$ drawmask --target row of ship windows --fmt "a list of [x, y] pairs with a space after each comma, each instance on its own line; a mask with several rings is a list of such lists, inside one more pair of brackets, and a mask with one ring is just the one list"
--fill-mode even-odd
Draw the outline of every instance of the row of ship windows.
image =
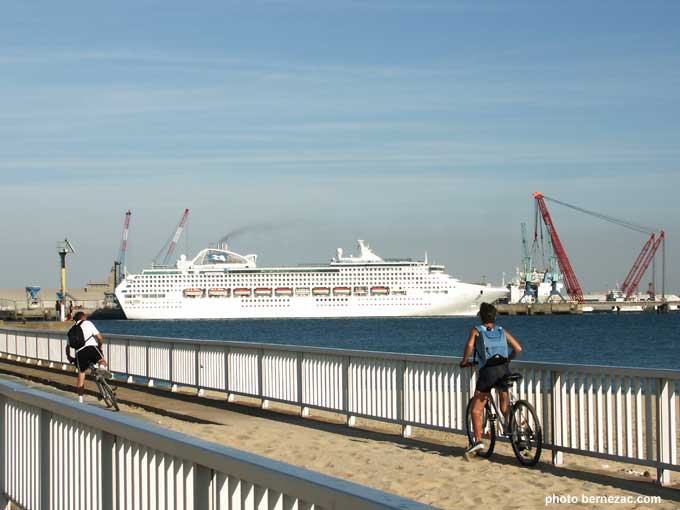
[[128, 281], [133, 281], [138, 282], [142, 281], [151, 282], [181, 282], [200, 279], [207, 280], [216, 280], [235, 279], [244, 281], [257, 280], [289, 280], [306, 281], [324, 279], [350, 279], [354, 281], [358, 279], [373, 279], [378, 278], [383, 279], [388, 278], [402, 280], [424, 280], [426, 277], [422, 275], [368, 275], [356, 276], [338, 274], [334, 275], [315, 275], [302, 277], [296, 276], [280, 275], [252, 276], [214, 275], [190, 275], [182, 277], [168, 278], [140, 277], [132, 278]]
[[[245, 301], [261, 303], [280, 303], [278, 302], [288, 303], [291, 298], [268, 298], [260, 296], [232, 296], [236, 298], [239, 297]], [[130, 295], [126, 296], [126, 302], [135, 299], [161, 299], [165, 298], [165, 294], [142, 294], [138, 295]], [[391, 301], [416, 300], [422, 300], [422, 298], [405, 298], [401, 297], [397, 298], [395, 296], [399, 294], [394, 294], [390, 295], [382, 295], [379, 297], [385, 297], [390, 298]], [[349, 301], [349, 298], [321, 298], [314, 296], [317, 302], [326, 301]], [[427, 294], [448, 294], [448, 291], [445, 290], [441, 291], [424, 292]], [[358, 298], [364, 298], [375, 297], [377, 296], [354, 296]], [[214, 296], [211, 298], [223, 298], [229, 296]], [[192, 299], [196, 297], [185, 296], [187, 298]], [[205, 297], [203, 296], [195, 296], [198, 297]]]
[[[399, 296], [406, 295], [407, 291], [403, 289], [392, 290], [384, 286], [375, 286], [370, 288], [366, 287], [336, 287], [332, 289], [328, 287], [315, 287], [311, 289], [306, 287], [300, 288], [281, 287], [274, 290], [270, 288], [230, 288], [188, 288], [183, 290], [182, 295], [186, 298], [209, 298], [213, 299], [235, 297], [248, 298], [253, 297], [258, 298], [271, 297], [288, 298], [294, 295], [298, 297], [306, 297], [310, 295], [314, 297], [332, 296], [348, 296], [353, 295], [358, 297], [398, 295]], [[126, 299], [142, 298], [149, 299], [162, 299], [166, 298], [166, 293], [134, 293], [125, 294]], [[448, 289], [441, 289], [437, 288], [424, 290], [425, 294], [436, 293], [448, 294]]]
[[[265, 304], [261, 301], [247, 301], [242, 303], [242, 308], [282, 308], [291, 306], [289, 300]], [[182, 305], [152, 304], [148, 305], [146, 304], [142, 305], [137, 303], [134, 303], [128, 306], [131, 309], [137, 308], [152, 309], [181, 309]], [[322, 306], [349, 306], [348, 299], [331, 299], [317, 299], [316, 301]], [[395, 300], [405, 304], [417, 304], [422, 305], [423, 298], [402, 298]], [[358, 306], [367, 307], [384, 306], [384, 304], [378, 303], [365, 302], [357, 304]], [[431, 303], [424, 303], [427, 305], [431, 305]]]
[[[180, 291], [179, 287], [159, 289], [154, 286], [139, 288], [131, 288], [127, 296], [128, 297], [136, 296], [158, 298], [163, 298], [167, 294], [157, 292], [160, 290], [167, 292], [175, 290]], [[417, 289], [427, 293], [448, 293], [449, 287], [439, 286], [434, 286], [420, 287], [402, 286], [400, 290], [395, 290], [391, 292], [394, 294], [403, 294], [409, 289]], [[231, 288], [213, 288], [208, 290], [201, 288], [193, 289], [180, 289], [184, 291], [194, 291], [201, 290], [202, 294], [211, 297], [225, 297], [231, 294]], [[304, 295], [309, 295], [309, 288], [297, 288], [295, 294], [299, 296]], [[368, 287], [358, 287], [364, 289], [363, 294], [355, 290], [356, 295], [368, 294]], [[261, 288], [264, 294], [272, 294], [271, 288]], [[253, 289], [247, 288], [239, 288], [239, 290], [250, 291]], [[340, 292], [344, 295], [352, 292]], [[287, 292], [282, 294], [288, 295], [293, 292]], [[211, 291], [217, 291], [214, 296]], [[387, 292], [380, 292], [381, 295]], [[385, 287], [379, 285], [376, 287]], [[132, 294], [133, 291], [138, 294]], [[191, 297], [200, 297], [195, 295]], [[340, 287], [343, 288], [351, 288], [349, 287]], [[246, 293], [242, 293], [241, 297]], [[277, 290], [275, 293], [279, 294]]]
[[[332, 269], [330, 272], [334, 274], [345, 274], [353, 276], [357, 274], [417, 274], [421, 273], [425, 274], [430, 271], [426, 268], [421, 268], [417, 269], [409, 268], [352, 268], [350, 269]], [[324, 275], [329, 271], [297, 271], [287, 272], [277, 271], [273, 272], [261, 271], [256, 270], [251, 273], [245, 272], [237, 273], [242, 276], [272, 276], [277, 275], [288, 276], [296, 276], [303, 275], [306, 277]], [[137, 275], [137, 277], [157, 279], [164, 279], [181, 278], [190, 275], [201, 274], [211, 276], [219, 276], [230, 273], [229, 271], [223, 272], [211, 272], [211, 271], [199, 273], [198, 271], [193, 272], [189, 272], [178, 274], [143, 274]]]
[[[218, 279], [194, 278], [188, 278], [180, 281], [166, 282], [159, 283], [155, 282], [135, 281], [130, 283], [131, 288], [146, 286], [166, 287], [168, 286], [185, 284], [241, 284], [245, 285], [250, 284], [270, 284], [274, 285], [285, 284], [299, 284], [302, 282], [311, 282], [315, 284], [334, 284], [349, 285], [359, 283], [370, 284], [375, 281], [374, 279], [364, 278], [348, 280], [328, 279], [317, 279], [313, 280], [307, 279], [286, 279], [282, 280], [262, 279], [244, 279], [236, 283], [232, 283], [231, 279], [222, 278]], [[423, 282], [424, 278], [391, 278], [387, 277], [380, 280], [380, 282], [406, 282], [410, 283]]]

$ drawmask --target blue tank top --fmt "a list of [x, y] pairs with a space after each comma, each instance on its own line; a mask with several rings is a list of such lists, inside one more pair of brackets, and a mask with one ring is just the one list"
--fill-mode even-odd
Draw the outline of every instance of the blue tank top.
[[479, 325], [474, 328], [478, 330], [478, 334], [475, 341], [475, 354], [480, 360], [482, 364], [486, 364], [488, 360], [495, 356], [499, 356], [505, 359], [508, 359], [508, 347], [505, 333], [502, 327], [496, 325], [490, 332], [484, 325]]

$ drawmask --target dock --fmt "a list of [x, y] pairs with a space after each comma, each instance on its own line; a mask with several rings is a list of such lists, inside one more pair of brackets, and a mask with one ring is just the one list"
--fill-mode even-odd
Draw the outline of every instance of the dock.
[[[625, 313], [638, 312], [659, 313], [663, 311], [679, 310], [680, 302], [642, 301], [628, 301], [624, 302], [610, 301], [592, 302], [581, 303], [569, 302], [547, 303], [524, 303], [502, 304], [497, 305], [498, 315], [580, 315], [586, 313]], [[665, 304], [666, 310], [662, 310]]]

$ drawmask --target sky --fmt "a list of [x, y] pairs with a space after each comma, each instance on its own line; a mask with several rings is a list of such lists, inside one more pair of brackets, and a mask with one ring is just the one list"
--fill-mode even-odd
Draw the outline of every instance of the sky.
[[[675, 238], [680, 232], [678, 197], [680, 169], [680, 2], [521, 2], [252, 0], [242, 1], [29, 2], [9, 0], [0, 5], [0, 180], [3, 248], [0, 252], [0, 287], [59, 286], [57, 242], [67, 236], [78, 252], [69, 257], [69, 286], [104, 280], [118, 252], [125, 210], [132, 209], [127, 268], [137, 272], [150, 263], [173, 232], [185, 207], [190, 209], [189, 224], [176, 252], [192, 255], [229, 232], [246, 228], [229, 246], [239, 253], [258, 253], [260, 266], [327, 261], [340, 246], [349, 254], [363, 238], [382, 256], [428, 257], [462, 280], [500, 282], [511, 278], [522, 261], [520, 222], [527, 221], [532, 236], [534, 211], [533, 191], [619, 218], [666, 231], [667, 287], [680, 292]], [[622, 281], [647, 237], [548, 202], [554, 222], [584, 290], [607, 290]]]

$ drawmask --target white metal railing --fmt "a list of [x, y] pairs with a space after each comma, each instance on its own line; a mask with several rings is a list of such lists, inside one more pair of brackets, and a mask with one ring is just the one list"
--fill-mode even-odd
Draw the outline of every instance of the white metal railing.
[[0, 505], [5, 508], [11, 503], [25, 509], [60, 509], [73, 510], [100, 509], [253, 510], [262, 508], [287, 510], [356, 509], [428, 509], [432, 507], [230, 448], [169, 431], [142, 421], [92, 406], [82, 406], [69, 399], [29, 388], [21, 384], [0, 381]]
[[[299, 405], [304, 417], [314, 408], [344, 414], [350, 426], [358, 416], [401, 424], [405, 435], [410, 435], [413, 426], [464, 433], [465, 409], [475, 382], [470, 370], [458, 368], [459, 358], [238, 342], [107, 335], [104, 353], [116, 377], [172, 389], [182, 386], [194, 387], [198, 393], [208, 390], [260, 398], [265, 408], [270, 400]], [[519, 397], [534, 404], [542, 423], [545, 446], [552, 450], [554, 464], [562, 464], [564, 452], [617, 460], [656, 468], [659, 482], [670, 483], [670, 472], [680, 470], [677, 458], [680, 371], [524, 362], [515, 361], [512, 366], [524, 376], [518, 388]], [[0, 355], [27, 362], [67, 368], [64, 350], [66, 339], [65, 332], [0, 328]]]

